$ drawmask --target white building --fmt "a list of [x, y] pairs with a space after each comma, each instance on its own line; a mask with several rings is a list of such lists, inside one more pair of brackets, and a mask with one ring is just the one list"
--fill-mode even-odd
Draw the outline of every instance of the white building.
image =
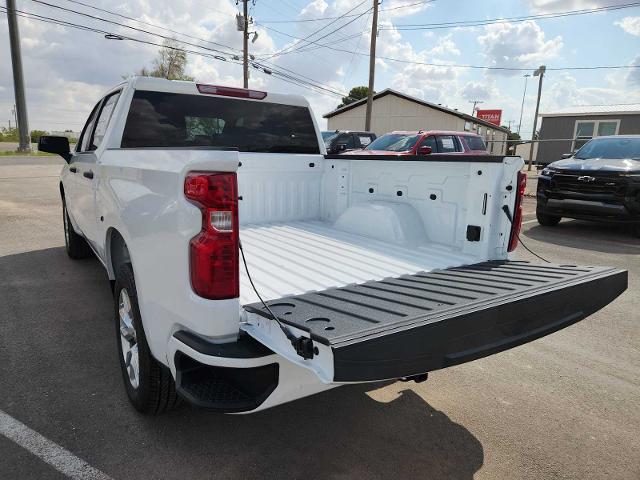
[[[371, 130], [380, 135], [396, 130], [416, 131], [421, 130], [437, 130], [472, 131], [480, 135], [484, 138], [490, 153], [501, 154], [505, 152], [508, 129], [493, 124], [456, 110], [409, 96], [391, 89], [386, 89], [374, 95], [371, 122]], [[362, 99], [323, 115], [328, 119], [328, 130], [363, 130], [365, 122], [366, 99]]]

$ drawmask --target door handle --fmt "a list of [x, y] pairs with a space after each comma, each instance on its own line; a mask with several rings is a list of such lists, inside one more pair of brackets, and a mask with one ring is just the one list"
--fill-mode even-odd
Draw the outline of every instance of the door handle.
[[77, 168], [75, 167], [70, 167], [69, 170], [71, 173], [75, 173], [77, 172]]
[[93, 179], [94, 175], [92, 171], [87, 171], [83, 173], [84, 178]]

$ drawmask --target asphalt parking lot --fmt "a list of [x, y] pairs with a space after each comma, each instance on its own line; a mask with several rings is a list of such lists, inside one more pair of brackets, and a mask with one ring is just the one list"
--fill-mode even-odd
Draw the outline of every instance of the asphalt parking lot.
[[[62, 163], [57, 158], [0, 158], [0, 416], [0, 479], [66, 478], [43, 460], [52, 452], [39, 448], [40, 458], [10, 439], [8, 421], [20, 422], [44, 438], [113, 479], [186, 478], [452, 478], [511, 479], [515, 478], [640, 479], [640, 241], [624, 229], [565, 220], [556, 228], [541, 228], [534, 219], [535, 200], [527, 198], [522, 238], [531, 249], [553, 262], [614, 266], [629, 269], [629, 289], [612, 304], [586, 320], [540, 340], [494, 356], [431, 374], [428, 382], [344, 387], [253, 415], [221, 415], [187, 406], [161, 417], [141, 417], [129, 405], [124, 392], [117, 359], [112, 302], [107, 278], [98, 260], [72, 261], [65, 255], [57, 177]], [[94, 478], [81, 465], [78, 478]], [[521, 258], [536, 260], [521, 248]]]

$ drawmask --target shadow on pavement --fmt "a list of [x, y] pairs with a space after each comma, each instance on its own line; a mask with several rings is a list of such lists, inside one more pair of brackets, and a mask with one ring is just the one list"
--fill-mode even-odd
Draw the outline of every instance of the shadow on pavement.
[[111, 295], [105, 272], [97, 260], [70, 261], [61, 247], [0, 257], [0, 382], [0, 408], [114, 478], [444, 478], [471, 479], [484, 463], [482, 443], [467, 429], [434, 408], [405, 384], [396, 398], [387, 403], [377, 402], [365, 393], [379, 385], [359, 385], [340, 388], [252, 415], [223, 415], [187, 406], [160, 417], [144, 417], [133, 410], [126, 398], [118, 365]]
[[628, 226], [575, 220], [563, 221], [555, 227], [544, 227], [537, 224], [523, 232], [523, 236], [547, 243], [574, 248], [607, 253], [632, 254], [636, 255], [640, 253], [640, 238], [636, 237]]

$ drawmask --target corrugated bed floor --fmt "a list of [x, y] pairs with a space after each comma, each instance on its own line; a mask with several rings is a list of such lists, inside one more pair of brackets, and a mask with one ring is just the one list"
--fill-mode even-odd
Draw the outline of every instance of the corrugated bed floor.
[[[267, 300], [356, 283], [382, 279], [387, 277], [476, 263], [482, 260], [456, 251], [444, 245], [430, 244], [415, 248], [408, 248], [337, 230], [325, 223], [317, 221], [308, 221], [277, 224], [249, 225], [241, 227], [241, 239], [250, 273], [262, 297]], [[258, 301], [241, 263], [241, 284], [240, 299], [242, 305]]]

